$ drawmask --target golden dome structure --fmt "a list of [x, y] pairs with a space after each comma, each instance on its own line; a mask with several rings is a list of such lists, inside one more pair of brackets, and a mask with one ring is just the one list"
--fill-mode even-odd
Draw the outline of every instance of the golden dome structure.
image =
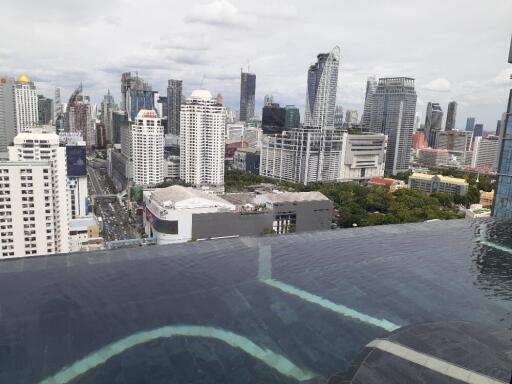
[[16, 81], [20, 83], [30, 83], [33, 81], [27, 75], [23, 74], [19, 76]]

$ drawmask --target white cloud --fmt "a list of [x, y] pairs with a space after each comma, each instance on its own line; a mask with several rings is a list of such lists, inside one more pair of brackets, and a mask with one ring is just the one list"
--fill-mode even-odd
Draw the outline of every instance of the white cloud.
[[447, 80], [443, 78], [440, 78], [433, 80], [423, 86], [424, 89], [435, 92], [450, 92], [452, 88], [451, 83]]
[[236, 7], [230, 2], [226, 0], [215, 0], [212, 2], [205, 4], [196, 5], [191, 12], [186, 18], [187, 21], [221, 27], [244, 27], [243, 19], [239, 12], [238, 8]]

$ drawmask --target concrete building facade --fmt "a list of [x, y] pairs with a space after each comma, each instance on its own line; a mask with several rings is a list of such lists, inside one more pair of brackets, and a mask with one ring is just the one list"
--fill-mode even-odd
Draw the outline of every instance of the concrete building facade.
[[469, 185], [465, 179], [456, 178], [438, 175], [432, 175], [420, 173], [414, 173], [409, 178], [409, 189], [418, 190], [426, 193], [443, 192], [455, 195], [464, 195], [468, 192]]
[[37, 127], [38, 123], [38, 100], [35, 85], [29, 77], [25, 75], [21, 75], [16, 80], [14, 85], [16, 120], [16, 133], [24, 132], [32, 128]]

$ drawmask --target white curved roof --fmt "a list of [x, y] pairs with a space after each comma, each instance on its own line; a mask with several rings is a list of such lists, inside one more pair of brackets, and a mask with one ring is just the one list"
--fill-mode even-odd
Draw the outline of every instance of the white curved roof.
[[211, 93], [207, 90], [194, 90], [191, 95], [191, 98], [196, 99], [204, 99], [208, 100], [212, 99], [212, 97]]

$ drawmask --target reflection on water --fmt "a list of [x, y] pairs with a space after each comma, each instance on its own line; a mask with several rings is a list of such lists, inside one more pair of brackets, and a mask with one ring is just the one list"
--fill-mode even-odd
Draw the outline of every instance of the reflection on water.
[[512, 220], [491, 220], [478, 223], [475, 228], [477, 236], [477, 241], [473, 257], [476, 264], [477, 272], [477, 281], [481, 288], [482, 288], [492, 296], [499, 296], [506, 299], [512, 299]]

